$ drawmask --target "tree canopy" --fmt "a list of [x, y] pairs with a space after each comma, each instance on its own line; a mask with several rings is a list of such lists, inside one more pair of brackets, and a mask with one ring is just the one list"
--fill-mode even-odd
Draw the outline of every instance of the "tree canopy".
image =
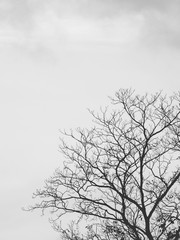
[[[153, 94], [138, 95], [132, 89], [120, 89], [111, 100], [110, 106], [102, 109], [97, 113], [90, 111], [93, 118], [93, 127], [89, 129], [83, 129], [79, 128], [75, 130], [63, 131], [61, 141], [60, 149], [65, 159], [63, 169], [57, 169], [52, 177], [46, 180], [45, 186], [34, 193], [34, 197], [40, 199], [28, 210], [40, 209], [44, 212], [47, 208], [51, 210], [55, 227], [61, 230], [63, 239], [76, 240], [92, 239], [111, 240], [146, 240], [175, 240], [180, 239], [180, 166], [179, 162], [180, 156], [180, 93], [175, 93], [171, 96], [167, 96], [160, 92]], [[65, 215], [74, 213], [78, 216], [76, 225], [83, 220], [86, 224], [86, 234], [72, 228], [62, 230], [60, 223], [61, 218]]]

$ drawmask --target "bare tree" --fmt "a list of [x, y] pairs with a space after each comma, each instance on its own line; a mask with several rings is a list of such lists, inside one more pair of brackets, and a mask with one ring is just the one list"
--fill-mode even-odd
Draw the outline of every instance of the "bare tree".
[[180, 239], [180, 166], [179, 162], [180, 142], [180, 93], [176, 93], [169, 97], [159, 92], [153, 95], [136, 95], [135, 92], [129, 89], [120, 89], [111, 100], [112, 105], [111, 109], [106, 108], [97, 114], [91, 111], [94, 121], [94, 127], [91, 129], [78, 129], [75, 131], [63, 132], [60, 149], [66, 158], [63, 170], [57, 169], [52, 177], [46, 181], [44, 188], [35, 192], [33, 196], [42, 199], [28, 210], [41, 209], [43, 211], [50, 208], [54, 217], [54, 224], [58, 224], [61, 218], [64, 214], [75, 213], [82, 219], [86, 219], [86, 222], [94, 221], [102, 227], [94, 229], [93, 224], [88, 225], [88, 230], [89, 238], [78, 233], [67, 236], [68, 231], [64, 229], [64, 238], [73, 240], [90, 239], [100, 239], [143, 240], [147, 239], [152, 240], [176, 240]]

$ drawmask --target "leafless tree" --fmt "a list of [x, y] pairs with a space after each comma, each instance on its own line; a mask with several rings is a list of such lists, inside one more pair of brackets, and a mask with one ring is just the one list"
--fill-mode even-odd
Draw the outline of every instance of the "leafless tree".
[[79, 217], [89, 223], [93, 221], [98, 223], [101, 227], [99, 231], [94, 229], [93, 224], [90, 224], [88, 230], [89, 238], [78, 233], [67, 236], [68, 231], [64, 229], [64, 239], [78, 240], [85, 239], [115, 239], [128, 240], [132, 239], [137, 240], [180, 240], [180, 154], [180, 93], [176, 93], [171, 96], [167, 96], [160, 92], [153, 94], [138, 95], [130, 89], [120, 89], [111, 100], [111, 105], [98, 113], [90, 112], [94, 120], [94, 126], [90, 129], [78, 129], [74, 131], [63, 131], [62, 136], [60, 149], [66, 159], [63, 170], [57, 169], [52, 177], [46, 181], [44, 188], [36, 191], [33, 197], [40, 197], [39, 202], [29, 208], [29, 210], [40, 209], [44, 210], [51, 209], [54, 217], [54, 224], [57, 226], [61, 218], [65, 214], [76, 213]]

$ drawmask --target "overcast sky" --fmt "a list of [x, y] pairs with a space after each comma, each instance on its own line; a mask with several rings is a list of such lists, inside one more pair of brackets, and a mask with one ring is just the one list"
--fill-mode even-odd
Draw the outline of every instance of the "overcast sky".
[[91, 122], [87, 108], [98, 110], [100, 106], [109, 104], [108, 96], [112, 96], [117, 89], [132, 87], [138, 92], [154, 92], [161, 89], [169, 94], [180, 89], [180, 0], [174, 0], [88, 0], [0, 0], [0, 108], [1, 112], [0, 123], [0, 187], [1, 191], [0, 204], [1, 211], [0, 228], [0, 239], [7, 240], [17, 239], [21, 240], [58, 239], [58, 234], [52, 230], [47, 217], [40, 217], [40, 213], [27, 213], [22, 211], [21, 207], [30, 204], [32, 192], [43, 185], [43, 181], [51, 175], [55, 168], [62, 165], [63, 158], [58, 151], [59, 139], [59, 129], [65, 129], [90, 126]]

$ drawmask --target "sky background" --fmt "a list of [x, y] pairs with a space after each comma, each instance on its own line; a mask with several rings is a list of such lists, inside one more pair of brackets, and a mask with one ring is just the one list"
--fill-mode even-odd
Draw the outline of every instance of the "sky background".
[[49, 216], [41, 217], [40, 212], [29, 213], [21, 211], [21, 207], [29, 205], [32, 201], [31, 197], [36, 188], [43, 186], [45, 179], [49, 177], [58, 166], [62, 166], [63, 158], [58, 151], [59, 139], [59, 129], [65, 129], [90, 126], [92, 120], [86, 108], [98, 110], [102, 106], [109, 104], [108, 96], [112, 96], [118, 89], [131, 87], [141, 93], [147, 92], [152, 93], [162, 89], [167, 95], [180, 90], [180, 0], [174, 0], [75, 0], [0, 0], [0, 130], [0, 211], [1, 215], [0, 222], [0, 239], [7, 240], [16, 239], [20, 240], [59, 239], [58, 235], [51, 227], [48, 221]]

